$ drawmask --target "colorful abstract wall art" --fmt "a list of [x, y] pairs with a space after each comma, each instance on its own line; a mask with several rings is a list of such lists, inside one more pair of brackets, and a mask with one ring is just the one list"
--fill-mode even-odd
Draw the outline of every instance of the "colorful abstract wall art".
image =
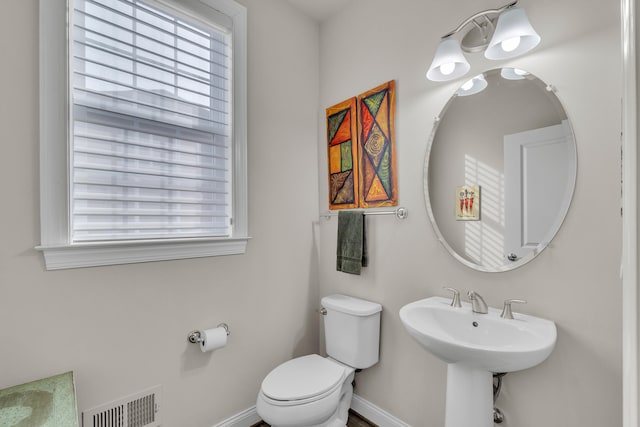
[[328, 149], [329, 181], [329, 206], [331, 210], [358, 207], [359, 199], [357, 123], [356, 97], [355, 97], [326, 109]]
[[328, 150], [329, 182], [329, 209], [360, 208], [388, 206], [398, 206], [398, 194], [395, 145], [395, 81], [391, 81], [366, 92], [356, 98], [352, 98], [326, 109]]
[[358, 114], [359, 150], [360, 207], [364, 208], [386, 206], [397, 206], [398, 198], [395, 143], [395, 81], [390, 81], [358, 96]]

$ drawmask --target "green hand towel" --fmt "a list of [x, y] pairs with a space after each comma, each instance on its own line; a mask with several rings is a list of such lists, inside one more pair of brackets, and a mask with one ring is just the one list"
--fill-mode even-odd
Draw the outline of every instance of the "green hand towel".
[[367, 266], [368, 262], [366, 247], [366, 239], [364, 213], [359, 210], [357, 211], [339, 211], [338, 216], [337, 249], [337, 271], [360, 275], [361, 268]]

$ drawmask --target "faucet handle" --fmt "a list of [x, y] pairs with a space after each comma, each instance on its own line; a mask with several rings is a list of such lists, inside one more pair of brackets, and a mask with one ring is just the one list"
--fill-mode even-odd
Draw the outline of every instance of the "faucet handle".
[[526, 302], [525, 300], [517, 299], [509, 299], [504, 301], [504, 305], [503, 310], [501, 314], [501, 317], [505, 319], [514, 319], [511, 308], [511, 303], [516, 303], [525, 304]]
[[460, 300], [460, 293], [457, 289], [449, 287], [443, 287], [444, 290], [447, 290], [453, 293], [452, 301], [451, 302], [450, 306], [460, 308], [458, 307], [462, 307]]

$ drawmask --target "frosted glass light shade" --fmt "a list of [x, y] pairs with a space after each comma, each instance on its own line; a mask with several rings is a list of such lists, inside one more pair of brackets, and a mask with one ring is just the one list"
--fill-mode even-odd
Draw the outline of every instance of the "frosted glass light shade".
[[446, 81], [455, 79], [464, 75], [469, 71], [470, 65], [464, 56], [461, 49], [460, 44], [455, 38], [446, 38], [439, 43], [432, 63], [426, 75], [429, 80], [434, 81]]
[[485, 78], [483, 74], [474, 77], [463, 84], [455, 93], [459, 96], [468, 96], [476, 94], [482, 92], [489, 85]]
[[538, 45], [541, 39], [540, 37], [530, 24], [524, 9], [516, 7], [512, 7], [504, 12], [499, 16], [494, 34], [485, 52], [485, 57], [494, 60], [498, 60], [512, 58], [523, 54], [529, 51]]
[[509, 80], [521, 80], [525, 79], [525, 76], [529, 74], [529, 73], [523, 70], [515, 68], [502, 68], [500, 73], [502, 78]]

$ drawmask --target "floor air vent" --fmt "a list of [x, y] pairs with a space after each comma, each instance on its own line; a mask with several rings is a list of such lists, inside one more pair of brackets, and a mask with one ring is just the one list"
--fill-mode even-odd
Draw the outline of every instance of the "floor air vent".
[[161, 386], [155, 387], [91, 409], [83, 412], [83, 427], [156, 427], [160, 426], [160, 398]]

